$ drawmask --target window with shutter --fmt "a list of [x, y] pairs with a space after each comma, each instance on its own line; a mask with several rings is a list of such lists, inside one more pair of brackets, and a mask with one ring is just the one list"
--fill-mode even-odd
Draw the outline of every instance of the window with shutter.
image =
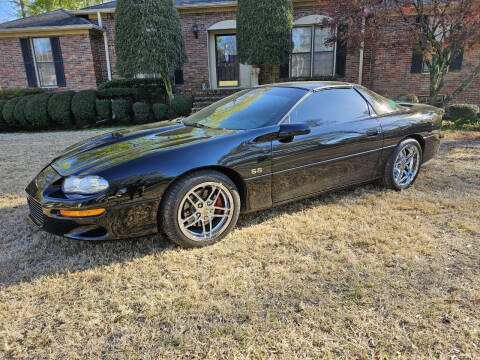
[[32, 56], [31, 44], [29, 38], [21, 38], [20, 41], [21, 47], [24, 63], [27, 79], [28, 85], [30, 87], [38, 87], [36, 74]]

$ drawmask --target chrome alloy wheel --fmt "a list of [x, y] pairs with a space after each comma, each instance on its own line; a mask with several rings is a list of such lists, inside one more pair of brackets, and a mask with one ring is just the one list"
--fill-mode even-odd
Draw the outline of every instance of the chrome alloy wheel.
[[393, 177], [395, 182], [398, 186], [405, 187], [411, 184], [414, 180], [418, 172], [420, 163], [420, 153], [417, 147], [414, 145], [409, 144], [402, 149], [398, 154], [395, 160], [393, 168]]
[[232, 219], [234, 212], [234, 203], [232, 195], [226, 186], [220, 183], [214, 182], [207, 182], [198, 185], [193, 188], [183, 197], [178, 210], [178, 224], [180, 229], [185, 236], [194, 241], [204, 241], [209, 240], [225, 231], [228, 227]]

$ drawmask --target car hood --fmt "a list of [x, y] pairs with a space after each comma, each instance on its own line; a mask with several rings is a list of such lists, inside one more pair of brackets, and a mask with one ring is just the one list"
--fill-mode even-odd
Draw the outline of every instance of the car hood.
[[189, 146], [216, 138], [234, 134], [236, 131], [232, 130], [201, 128], [186, 126], [178, 122], [171, 121], [153, 124], [107, 133], [76, 144], [68, 148], [52, 161], [51, 165], [60, 175], [65, 176], [73, 174], [84, 174], [108, 168], [118, 164], [151, 154], [177, 148]]

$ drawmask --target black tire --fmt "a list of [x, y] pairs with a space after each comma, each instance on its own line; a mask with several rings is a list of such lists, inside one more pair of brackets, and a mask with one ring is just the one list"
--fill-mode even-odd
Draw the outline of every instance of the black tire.
[[[383, 183], [386, 188], [393, 189], [399, 191], [404, 190], [408, 188], [413, 185], [416, 180], [421, 169], [422, 159], [422, 149], [418, 141], [412, 138], [407, 138], [400, 143], [395, 149], [389, 158], [386, 164], [383, 179]], [[414, 176], [411, 181], [406, 184], [399, 184], [395, 181], [394, 172], [394, 165], [397, 158], [399, 154], [402, 150], [408, 146], [412, 146], [416, 147], [419, 155], [418, 164], [418, 168]]]
[[[196, 172], [189, 174], [175, 181], [165, 194], [159, 209], [159, 220], [161, 228], [170, 240], [185, 248], [198, 248], [208, 246], [221, 241], [236, 225], [240, 212], [241, 205], [240, 196], [237, 188], [231, 179], [225, 175], [219, 172], [211, 170], [201, 170]], [[218, 183], [223, 185], [225, 189], [229, 191], [232, 199], [233, 207], [231, 219], [227, 226], [223, 228], [222, 232], [204, 240], [198, 241], [191, 239], [185, 235], [180, 227], [178, 216], [180, 207], [184, 199], [189, 192], [196, 187], [205, 183]]]

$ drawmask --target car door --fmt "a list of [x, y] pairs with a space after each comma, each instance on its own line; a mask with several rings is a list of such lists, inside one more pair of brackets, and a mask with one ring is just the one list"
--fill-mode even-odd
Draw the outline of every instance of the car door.
[[330, 88], [314, 92], [306, 98], [292, 110], [286, 121], [290, 123], [308, 123], [311, 129], [311, 133], [293, 138], [274, 140], [272, 144], [272, 201], [276, 203], [307, 195], [373, 179], [383, 142], [383, 134], [377, 119], [371, 117], [371, 108], [362, 96], [352, 87], [346, 88]]

